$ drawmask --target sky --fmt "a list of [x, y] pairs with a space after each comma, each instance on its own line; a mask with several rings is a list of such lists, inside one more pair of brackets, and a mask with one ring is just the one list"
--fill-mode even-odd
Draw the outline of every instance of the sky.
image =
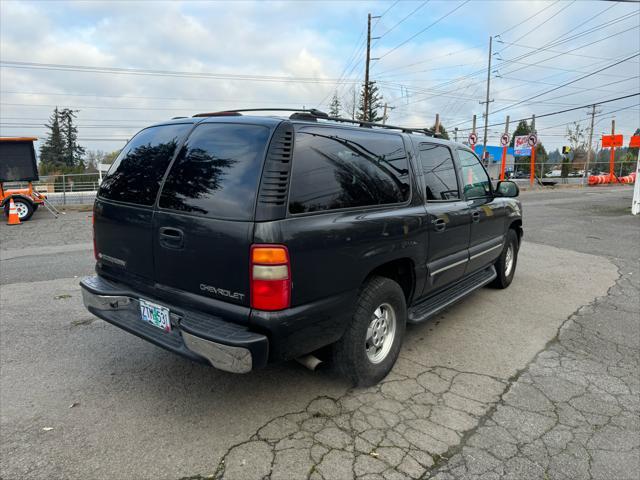
[[[498, 144], [507, 114], [514, 130], [514, 121], [535, 114], [539, 138], [549, 150], [564, 145], [567, 125], [575, 121], [589, 128], [589, 105], [640, 92], [640, 3], [575, 0], [529, 1], [433, 0], [369, 1], [76, 1], [72, 2], [0, 0], [0, 136], [46, 136], [45, 122], [55, 106], [77, 110], [80, 143], [88, 149], [110, 151], [120, 149], [141, 127], [173, 117], [234, 108], [282, 107], [327, 109], [335, 92], [343, 104], [343, 116], [350, 116], [353, 97], [363, 82], [367, 15], [372, 14], [371, 80], [376, 82], [387, 104], [390, 124], [414, 127], [432, 127], [437, 113], [447, 130], [459, 127], [459, 140], [466, 139], [475, 113], [481, 141], [486, 94], [490, 36], [494, 36], [492, 52], [488, 144]], [[640, 95], [596, 105], [594, 147], [601, 134], [610, 131], [612, 118], [626, 140], [640, 125]]]

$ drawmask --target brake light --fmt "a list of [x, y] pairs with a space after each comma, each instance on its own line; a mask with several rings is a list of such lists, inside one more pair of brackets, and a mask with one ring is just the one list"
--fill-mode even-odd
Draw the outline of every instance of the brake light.
[[95, 227], [95, 208], [92, 214], [92, 223], [93, 241], [93, 245], [94, 257], [97, 262], [98, 260], [98, 253], [96, 240]]
[[250, 281], [251, 307], [260, 310], [275, 311], [290, 307], [291, 280], [290, 275], [290, 259], [286, 247], [277, 245], [252, 245], [251, 250]]

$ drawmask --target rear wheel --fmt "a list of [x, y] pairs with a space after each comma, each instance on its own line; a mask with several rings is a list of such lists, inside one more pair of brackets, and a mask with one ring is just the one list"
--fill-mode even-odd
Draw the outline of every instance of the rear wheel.
[[495, 264], [497, 275], [496, 279], [492, 282], [491, 286], [502, 289], [507, 288], [511, 283], [515, 274], [516, 269], [519, 245], [519, 241], [518, 236], [513, 229], [509, 229], [506, 237], [506, 241], [502, 252]]
[[395, 281], [381, 277], [374, 277], [367, 282], [359, 296], [351, 324], [341, 339], [333, 345], [332, 356], [335, 367], [342, 375], [350, 379], [355, 385], [366, 386], [376, 384], [386, 376], [393, 366], [399, 354], [405, 330], [406, 318], [406, 304], [403, 290]]
[[22, 199], [14, 199], [14, 204], [15, 204], [18, 216], [21, 222], [29, 220], [33, 214], [35, 210], [32, 203]]

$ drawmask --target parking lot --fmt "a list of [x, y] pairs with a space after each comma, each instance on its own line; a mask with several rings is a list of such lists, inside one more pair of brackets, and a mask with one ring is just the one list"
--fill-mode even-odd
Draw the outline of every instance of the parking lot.
[[484, 288], [425, 324], [410, 327], [401, 355], [391, 375], [374, 388], [352, 389], [326, 367], [312, 372], [293, 361], [243, 375], [229, 374], [177, 357], [93, 317], [83, 307], [77, 282], [93, 270], [90, 209], [70, 211], [56, 220], [43, 210], [21, 226], [0, 226], [0, 278], [1, 284], [0, 475], [3, 479], [34, 478], [113, 479], [252, 478], [373, 479], [418, 478], [569, 478], [636, 479], [640, 468], [640, 272], [638, 262], [640, 219], [630, 214], [632, 188], [624, 187], [522, 192], [525, 237], [514, 282], [505, 292]]

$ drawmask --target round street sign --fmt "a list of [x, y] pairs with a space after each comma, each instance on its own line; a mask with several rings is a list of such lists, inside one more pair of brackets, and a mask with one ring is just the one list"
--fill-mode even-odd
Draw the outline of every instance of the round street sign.
[[510, 140], [510, 137], [508, 133], [504, 133], [501, 137], [501, 145], [503, 146], [507, 146]]
[[528, 145], [531, 147], [533, 147], [537, 145], [538, 141], [537, 135], [535, 134], [530, 134], [527, 140]]
[[468, 140], [470, 144], [475, 145], [477, 142], [478, 138], [477, 134], [473, 132], [474, 133], [469, 134]]

